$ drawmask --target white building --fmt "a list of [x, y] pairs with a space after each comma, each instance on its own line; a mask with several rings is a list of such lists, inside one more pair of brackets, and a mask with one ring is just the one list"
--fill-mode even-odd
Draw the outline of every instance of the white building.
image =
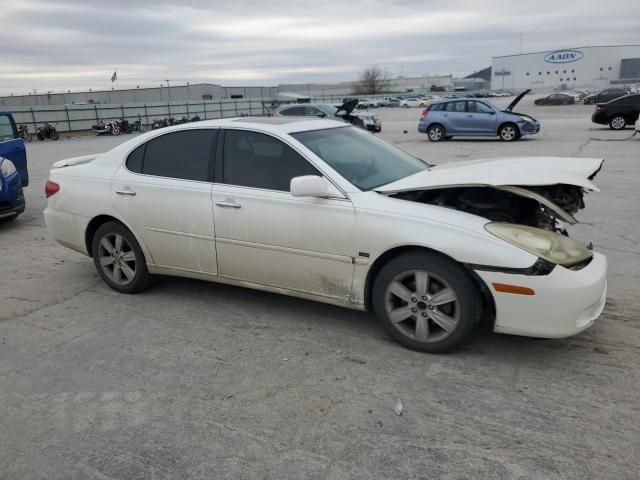
[[583, 87], [592, 88], [600, 88], [615, 84], [631, 84], [640, 82], [640, 45], [619, 45], [617, 46], [592, 46], [495, 57], [492, 58], [492, 76], [491, 85], [492, 89], [508, 89], [519, 90], [529, 88], [536, 90], [563, 90]]

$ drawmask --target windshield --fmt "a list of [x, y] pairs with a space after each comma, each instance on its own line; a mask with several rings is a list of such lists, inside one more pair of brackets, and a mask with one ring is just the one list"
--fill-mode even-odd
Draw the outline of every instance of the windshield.
[[328, 116], [333, 116], [337, 113], [338, 107], [332, 105], [326, 104], [319, 104], [321, 105], [317, 105], [317, 107], [324, 111]]
[[347, 127], [292, 133], [291, 135], [314, 153], [355, 186], [362, 190], [369, 190], [398, 180], [414, 174], [428, 168], [428, 164], [371, 134], [360, 129], [351, 127]]

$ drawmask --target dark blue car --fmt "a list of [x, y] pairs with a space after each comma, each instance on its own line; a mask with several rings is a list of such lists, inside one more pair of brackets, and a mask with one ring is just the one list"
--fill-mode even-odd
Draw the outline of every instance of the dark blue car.
[[0, 221], [14, 219], [25, 210], [25, 200], [23, 192], [23, 187], [28, 185], [28, 177], [26, 152], [23, 140], [19, 137], [17, 128], [11, 113], [0, 112]]
[[506, 109], [502, 110], [496, 106], [485, 100], [467, 98], [447, 99], [432, 102], [422, 114], [418, 127], [419, 132], [426, 133], [429, 140], [434, 142], [448, 139], [454, 136], [497, 136], [504, 141], [511, 141], [516, 140], [525, 135], [537, 134], [541, 128], [539, 122], [530, 116], [511, 111], [515, 106], [529, 90], [526, 90], [517, 96]]

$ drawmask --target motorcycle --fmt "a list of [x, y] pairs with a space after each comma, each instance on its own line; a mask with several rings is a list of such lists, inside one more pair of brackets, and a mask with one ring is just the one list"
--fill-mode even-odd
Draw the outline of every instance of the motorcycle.
[[28, 131], [28, 127], [25, 125], [20, 125], [18, 131], [20, 139], [21, 138], [25, 141], [31, 142], [32, 140], [32, 134]]
[[125, 133], [130, 134], [134, 132], [138, 132], [142, 133], [145, 131], [145, 127], [142, 124], [140, 117], [139, 119], [133, 122], [130, 122], [125, 119], [122, 119], [118, 122], [120, 126], [120, 130]]
[[105, 123], [104, 121], [99, 121], [98, 124], [93, 125], [92, 128], [96, 135], [113, 135], [115, 136], [120, 134], [121, 129], [120, 124], [116, 121], [109, 121]]
[[50, 122], [44, 124], [44, 126], [38, 128], [37, 136], [38, 140], [42, 141], [46, 139], [57, 140], [59, 139], [59, 134], [56, 129], [55, 124]]
[[160, 120], [154, 120], [151, 127], [152, 129], [153, 130], [166, 127], [168, 124], [165, 118]]

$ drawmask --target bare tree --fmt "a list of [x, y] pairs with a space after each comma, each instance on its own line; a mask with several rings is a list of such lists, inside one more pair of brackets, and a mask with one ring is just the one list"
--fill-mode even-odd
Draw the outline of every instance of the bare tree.
[[356, 94], [378, 94], [388, 89], [389, 85], [389, 78], [388, 73], [377, 66], [374, 66], [367, 68], [361, 72], [358, 82], [354, 88]]

